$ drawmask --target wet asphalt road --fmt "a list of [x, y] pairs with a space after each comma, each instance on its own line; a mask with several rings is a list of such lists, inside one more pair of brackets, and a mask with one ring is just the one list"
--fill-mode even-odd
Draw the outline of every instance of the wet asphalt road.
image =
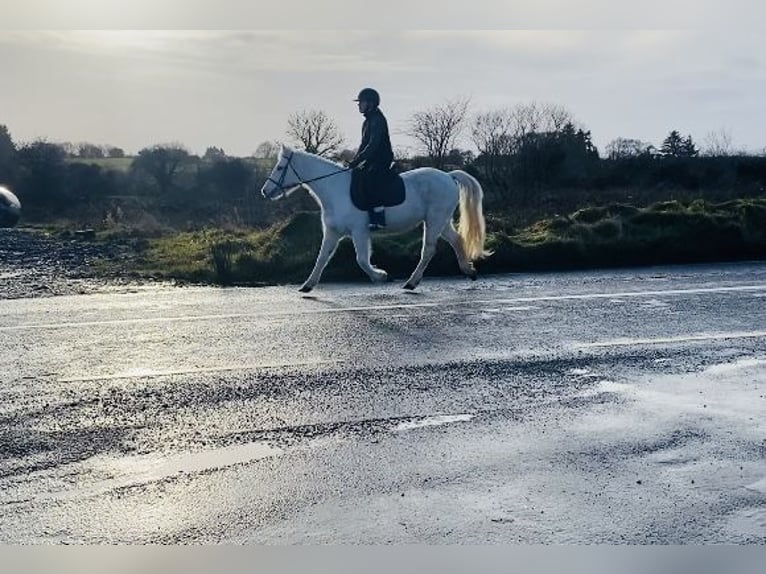
[[477, 282], [427, 278], [414, 295], [394, 285], [320, 285], [309, 297], [301, 297], [293, 287], [238, 289], [147, 287], [76, 296], [0, 301], [0, 543], [103, 543], [766, 543], [766, 263], [557, 274], [522, 274], [482, 278]]

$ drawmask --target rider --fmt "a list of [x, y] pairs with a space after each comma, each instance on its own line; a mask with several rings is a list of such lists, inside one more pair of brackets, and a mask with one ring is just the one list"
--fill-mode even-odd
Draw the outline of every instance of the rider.
[[[357, 99], [359, 112], [365, 116], [362, 128], [362, 139], [358, 151], [349, 164], [351, 168], [357, 170], [357, 176], [361, 178], [362, 188], [366, 193], [375, 180], [380, 181], [389, 171], [393, 158], [393, 153], [386, 119], [379, 108], [380, 97], [377, 91], [371, 88], [364, 88], [359, 93]], [[385, 227], [385, 219], [383, 207], [379, 206], [369, 210], [369, 225], [372, 230]]]

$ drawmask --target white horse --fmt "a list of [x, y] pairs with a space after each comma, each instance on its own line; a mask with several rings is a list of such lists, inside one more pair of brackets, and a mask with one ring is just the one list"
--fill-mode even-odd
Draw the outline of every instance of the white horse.
[[[420, 283], [425, 269], [435, 253], [439, 236], [447, 241], [455, 251], [461, 271], [473, 279], [477, 278], [473, 261], [490, 254], [484, 248], [486, 233], [482, 205], [483, 191], [478, 181], [470, 175], [459, 170], [447, 173], [433, 168], [419, 168], [401, 174], [405, 184], [405, 202], [386, 209], [386, 232], [399, 232], [408, 230], [423, 222], [423, 243], [420, 261], [403, 287], [412, 290]], [[348, 168], [316, 155], [282, 146], [276, 165], [261, 190], [264, 197], [274, 200], [284, 197], [301, 187], [306, 188], [320, 206], [323, 232], [321, 247], [313, 270], [299, 291], [308, 292], [317, 284], [326, 265], [334, 253], [340, 238], [351, 236], [356, 253], [356, 260], [373, 282], [387, 281], [387, 272], [370, 265], [371, 246], [368, 213], [355, 207], [350, 196], [351, 174]], [[460, 217], [457, 231], [452, 222], [453, 212], [460, 204]]]

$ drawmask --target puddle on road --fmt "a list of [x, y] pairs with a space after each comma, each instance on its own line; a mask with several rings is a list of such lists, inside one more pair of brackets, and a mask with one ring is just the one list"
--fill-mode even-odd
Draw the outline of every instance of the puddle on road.
[[766, 530], [766, 509], [762, 508], [748, 507], [734, 512], [723, 526], [728, 540], [736, 540], [741, 537], [746, 541], [751, 543], [753, 542], [762, 544], [763, 534]]
[[[766, 400], [763, 389], [766, 382], [766, 360], [762, 357], [743, 357], [731, 362], [710, 365], [702, 370], [678, 374], [651, 374], [632, 381], [620, 382], [600, 379], [593, 387], [582, 390], [579, 396], [587, 396], [604, 392], [614, 393], [622, 397], [625, 406], [621, 409], [582, 418], [577, 424], [577, 429], [590, 434], [602, 433], [607, 430], [629, 428], [634, 436], [645, 434], [656, 437], [661, 428], [665, 428], [665, 433], [683, 439], [683, 431], [692, 428], [696, 431], [688, 437], [696, 440], [700, 437], [717, 437], [725, 444], [731, 444], [731, 436], [737, 436], [740, 441], [748, 440], [760, 445], [766, 425], [763, 416]], [[697, 458], [699, 453], [684, 449], [683, 457], [692, 460]]]
[[34, 500], [69, 500], [99, 495], [121, 488], [138, 486], [183, 474], [200, 472], [224, 468], [238, 464], [253, 462], [263, 459], [282, 455], [284, 450], [263, 443], [248, 443], [201, 451], [164, 455], [158, 453], [130, 456], [114, 456], [100, 455], [76, 464], [73, 468], [79, 477], [76, 488], [65, 489], [34, 496]]
[[591, 371], [587, 368], [571, 368], [573, 369], [569, 369], [568, 374], [576, 376], [584, 376], [590, 374]]
[[724, 363], [708, 366], [703, 372], [703, 374], [712, 375], [716, 375], [733, 374], [739, 371], [766, 366], [766, 359], [757, 357], [750, 357], [746, 358], [741, 358], [729, 363]]
[[641, 302], [639, 306], [645, 310], [654, 310], [652, 309], [660, 310], [669, 308], [670, 306], [667, 302], [657, 299], [648, 299]]
[[680, 336], [673, 336], [653, 338], [621, 338], [609, 340], [593, 342], [575, 342], [571, 347], [577, 350], [582, 349], [608, 347], [616, 347], [673, 344], [688, 343], [703, 343], [713, 341], [724, 341], [740, 339], [766, 338], [766, 331], [748, 331], [742, 332], [703, 333]]
[[760, 493], [766, 495], [766, 476], [762, 479], [754, 483], [745, 486], [746, 489]]
[[466, 422], [472, 420], [475, 416], [468, 414], [461, 414], [459, 415], [438, 415], [400, 423], [393, 429], [394, 432], [398, 432], [433, 426], [438, 426], [458, 422]]
[[[623, 396], [630, 391], [632, 387], [629, 384], [621, 383], [606, 379], [597, 380], [592, 386], [582, 390], [576, 394], [577, 397], [586, 398], [591, 398], [606, 394], [614, 394]], [[586, 375], [589, 377], [597, 377], [597, 375]]]
[[283, 450], [264, 443], [248, 443], [195, 452], [164, 456], [159, 454], [154, 454], [120, 457], [98, 457], [91, 459], [89, 466], [94, 470], [138, 479], [142, 482], [155, 481], [182, 473], [191, 473], [220, 468], [253, 461], [282, 454]]
[[594, 372], [590, 369], [586, 367], [580, 368], [572, 368], [567, 371], [568, 375], [581, 378], [598, 378], [600, 375]]
[[4, 273], [0, 273], [0, 280], [12, 279], [17, 278], [22, 276], [24, 274], [21, 272], [2, 272]]

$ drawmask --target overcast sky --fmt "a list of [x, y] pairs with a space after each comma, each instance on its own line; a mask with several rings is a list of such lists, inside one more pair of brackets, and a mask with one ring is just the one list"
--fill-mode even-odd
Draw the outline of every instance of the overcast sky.
[[42, 138], [52, 141], [90, 142], [120, 146], [130, 153], [154, 143], [180, 142], [197, 154], [214, 145], [233, 155], [250, 155], [263, 140], [283, 139], [288, 114], [303, 109], [322, 109], [338, 123], [350, 148], [358, 144], [361, 119], [352, 100], [361, 87], [372, 86], [380, 91], [396, 148], [414, 148], [414, 142], [403, 133], [408, 117], [415, 111], [455, 97], [470, 97], [473, 113], [533, 101], [563, 104], [591, 132], [600, 151], [615, 137], [635, 138], [658, 145], [672, 128], [691, 134], [700, 145], [710, 131], [727, 129], [735, 147], [760, 152], [766, 147], [766, 56], [762, 33], [754, 29], [716, 29], [712, 22], [696, 29], [668, 30], [597, 29], [581, 30], [447, 30], [429, 31], [375, 30], [125, 31], [11, 30], [0, 34], [0, 124], [7, 125], [16, 143]]

